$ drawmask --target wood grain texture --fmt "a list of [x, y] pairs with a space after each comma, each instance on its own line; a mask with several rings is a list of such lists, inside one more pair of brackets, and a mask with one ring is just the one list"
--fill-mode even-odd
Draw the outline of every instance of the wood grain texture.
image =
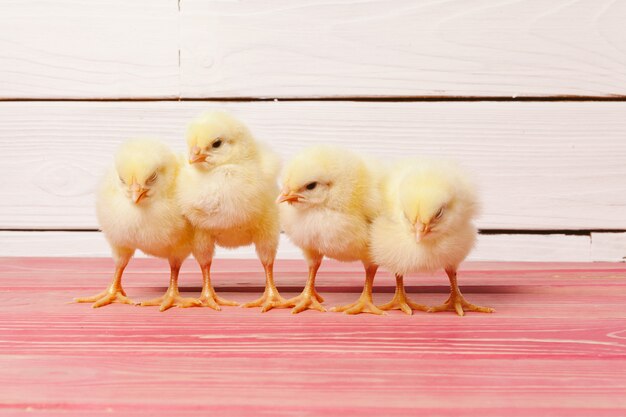
[[305, 146], [323, 142], [343, 145], [390, 160], [410, 154], [459, 159], [475, 175], [484, 199], [483, 214], [478, 223], [481, 228], [512, 229], [539, 229], [626, 228], [626, 121], [623, 116], [626, 103], [589, 102], [577, 103], [502, 103], [498, 102], [448, 103], [263, 102], [243, 103], [192, 102], [106, 103], [51, 103], [0, 103], [0, 151], [4, 155], [0, 175], [4, 180], [0, 185], [0, 227], [53, 229], [96, 228], [93, 193], [99, 178], [110, 163], [115, 149], [123, 139], [134, 136], [155, 136], [163, 138], [178, 150], [183, 151], [185, 128], [190, 119], [205, 109], [220, 107], [228, 109], [248, 123], [257, 137], [267, 142], [286, 159]]
[[591, 256], [594, 261], [608, 261], [612, 262], [619, 261], [626, 261], [626, 233], [592, 233], [591, 237], [592, 243]]
[[[160, 314], [155, 309], [116, 305], [94, 310], [87, 305], [65, 303], [74, 295], [97, 291], [109, 281], [110, 261], [89, 259], [23, 259], [0, 258], [1, 321], [0, 326], [0, 415], [31, 413], [50, 415], [138, 415], [261, 415], [286, 416], [357, 415], [518, 416], [622, 416], [626, 411], [626, 327], [626, 267], [622, 264], [486, 264], [465, 264], [460, 286], [473, 301], [497, 308], [494, 315], [469, 314], [461, 319], [451, 313], [405, 315], [396, 311], [382, 317], [367, 315], [356, 316], [308, 311], [294, 317], [287, 309], [267, 312], [227, 307], [221, 313], [204, 309], [171, 310]], [[228, 296], [243, 300], [255, 297], [263, 284], [257, 262], [219, 261], [214, 265], [216, 285]], [[320, 286], [329, 306], [355, 299], [360, 288], [363, 272], [353, 266], [328, 262], [320, 272]], [[156, 260], [137, 260], [126, 274], [129, 293], [140, 299], [161, 293], [168, 277], [164, 265]], [[444, 276], [417, 276], [410, 281], [412, 297], [426, 303], [442, 302], [447, 292]], [[286, 295], [301, 288], [306, 273], [303, 262], [278, 262], [277, 283]], [[376, 302], [389, 300], [393, 280], [382, 273], [375, 285]], [[191, 277], [186, 264], [182, 280], [199, 279], [198, 273]], [[188, 296], [197, 293], [197, 288], [184, 287]]]
[[[545, 235], [508, 235], [480, 235], [476, 247], [469, 256], [468, 260], [495, 261], [553, 261], [558, 262], [575, 261], [586, 262], [591, 261], [591, 239], [587, 236]], [[0, 231], [0, 256], [33, 257], [39, 256], [54, 257], [110, 257], [110, 250], [102, 234], [98, 232], [24, 231]], [[257, 259], [253, 245], [232, 250], [218, 247], [216, 254], [216, 258], [233, 259]], [[291, 243], [286, 236], [282, 234], [277, 259], [302, 259], [301, 250]], [[618, 262], [623, 260], [621, 256], [616, 256], [615, 251], [608, 249], [606, 254], [600, 249], [594, 249], [595, 260], [611, 261]], [[136, 257], [145, 257], [139, 250]]]
[[43, 1], [3, 1], [0, 22], [0, 98], [125, 98], [148, 97], [177, 97], [179, 93], [178, 36], [178, 11], [176, 0], [143, 0], [139, 1], [105, 0], [82, 2], [67, 0]]
[[239, 2], [184, 0], [181, 4], [181, 94], [185, 97], [220, 97], [447, 96], [530, 96], [575, 95], [608, 96], [626, 94], [626, 38], [622, 18], [626, 13], [626, 3], [612, 0], [552, 1], [459, 0], [419, 2], [408, 0], [379, 0], [364, 2], [349, 0], [308, 0], [293, 2], [282, 0]]

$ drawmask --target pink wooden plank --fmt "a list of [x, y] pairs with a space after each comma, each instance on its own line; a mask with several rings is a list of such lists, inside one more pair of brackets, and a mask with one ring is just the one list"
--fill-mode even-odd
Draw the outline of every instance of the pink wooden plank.
[[[581, 282], [586, 285], [611, 286], [618, 285], [616, 278], [626, 278], [626, 263], [514, 263], [476, 262], [463, 265], [459, 277], [461, 285], [483, 287], [517, 283], [537, 285], [576, 285]], [[83, 288], [91, 291], [106, 285], [112, 274], [112, 261], [101, 258], [0, 258], [0, 287], [15, 290], [37, 288], [42, 289]], [[256, 260], [217, 260], [213, 266], [215, 287], [228, 290], [245, 291], [262, 288], [264, 281], [263, 270]], [[318, 285], [321, 289], [344, 291], [359, 291], [363, 283], [363, 273], [358, 263], [343, 263], [326, 260], [319, 272]], [[126, 288], [166, 286], [169, 270], [165, 261], [156, 259], [137, 259], [132, 261], [126, 271], [124, 284]], [[306, 265], [301, 260], [277, 261], [275, 268], [278, 287], [296, 291], [301, 289], [306, 279]], [[413, 274], [405, 280], [408, 287], [436, 286], [446, 287], [447, 279], [442, 271], [434, 274]], [[194, 261], [190, 259], [184, 265], [180, 280], [181, 286], [193, 289], [200, 288], [201, 278]], [[374, 284], [382, 291], [392, 291], [395, 284], [393, 277], [381, 269]]]
[[[556, 416], [626, 416], [626, 269], [623, 264], [513, 264], [468, 264], [463, 276], [468, 299], [498, 309], [494, 315], [469, 314], [462, 318], [449, 314], [416, 313], [410, 317], [394, 311], [383, 317], [367, 315], [354, 316], [308, 311], [294, 317], [288, 310], [274, 310], [262, 315], [259, 311], [228, 307], [221, 312], [198, 308], [160, 313], [155, 309], [116, 305], [95, 310], [84, 304], [66, 304], [72, 296], [99, 289], [109, 280], [108, 261], [76, 259], [1, 259], [0, 266], [0, 415], [152, 415], [315, 416], [319, 415]], [[327, 306], [355, 300], [357, 290], [363, 278], [357, 264], [326, 263], [323, 276]], [[245, 283], [244, 288], [224, 295], [244, 301], [258, 296], [256, 262], [223, 261], [216, 264], [216, 276], [229, 288]], [[129, 292], [141, 299], [159, 295], [167, 275], [158, 260], [140, 260], [128, 274]], [[414, 299], [431, 305], [445, 299], [445, 277], [416, 277]], [[302, 286], [305, 273], [300, 262], [278, 263], [276, 277], [294, 288]], [[388, 275], [389, 282], [377, 287], [376, 301], [387, 301], [391, 294], [379, 291], [393, 285]], [[193, 268], [185, 274], [190, 289], [196, 277]]]
[[[551, 298], [550, 303], [560, 302], [562, 306], [542, 308], [541, 302], [489, 303], [491, 296], [473, 296], [473, 301], [495, 306], [498, 310], [496, 315], [468, 314], [464, 319], [448, 313], [436, 314], [416, 313], [411, 317], [392, 311], [386, 317], [354, 316], [307, 311], [295, 317], [286, 310], [274, 310], [263, 315], [257, 310], [226, 308], [221, 313], [206, 309], [173, 310], [159, 314], [155, 309], [116, 305], [94, 310], [87, 305], [63, 304], [65, 292], [42, 294], [37, 305], [27, 305], [22, 293], [2, 298], [8, 307], [1, 307], [0, 344], [2, 352], [20, 355], [52, 353], [62, 355], [91, 355], [95, 346], [100, 353], [133, 355], [166, 354], [174, 349], [187, 355], [204, 357], [223, 356], [270, 355], [280, 352], [298, 357], [315, 351], [316, 355], [352, 353], [377, 356], [389, 353], [435, 357], [458, 357], [467, 358], [501, 356], [512, 358], [554, 357], [561, 355], [584, 358], [626, 358], [625, 295], [601, 309], [590, 303], [588, 313], [578, 307], [582, 304]], [[356, 294], [329, 294], [327, 305], [333, 305], [353, 301]], [[430, 294], [423, 301], [429, 303], [443, 300], [443, 296]], [[533, 298], [533, 293], [518, 296]], [[256, 295], [248, 294], [244, 301]], [[386, 297], [377, 297], [381, 302]]]

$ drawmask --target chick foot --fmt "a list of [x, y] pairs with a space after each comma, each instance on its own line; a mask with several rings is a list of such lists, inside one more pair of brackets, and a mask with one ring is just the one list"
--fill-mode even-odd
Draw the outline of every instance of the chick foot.
[[383, 305], [379, 306], [380, 309], [385, 310], [400, 310], [409, 315], [412, 315], [413, 310], [428, 311], [429, 307], [424, 305], [418, 304], [411, 301], [406, 295], [403, 282], [403, 277], [399, 275], [396, 275], [396, 287], [394, 296], [390, 302]]
[[176, 307], [184, 308], [201, 306], [201, 302], [197, 299], [193, 298], [187, 298], [183, 297], [177, 292], [172, 292], [168, 291], [167, 293], [160, 297], [154, 299], [141, 302], [139, 306], [160, 306], [159, 311], [163, 312], [171, 308]]
[[221, 311], [221, 306], [239, 306], [238, 302], [227, 300], [219, 296], [218, 296], [211, 282], [211, 276], [210, 271], [211, 263], [209, 262], [204, 265], [201, 268], [203, 276], [203, 285], [201, 295], [198, 301], [200, 302], [200, 306], [212, 308], [217, 311]]
[[238, 302], [227, 300], [219, 296], [214, 292], [210, 292], [204, 293], [201, 296], [198, 300], [200, 302], [200, 306], [204, 307], [208, 307], [213, 309], [217, 311], [221, 311], [221, 306], [239, 306]]
[[137, 304], [127, 297], [125, 291], [121, 288], [113, 288], [111, 287], [106, 290], [94, 296], [88, 297], [84, 297], [74, 298], [75, 303], [93, 303], [92, 307], [97, 308], [114, 303], [129, 304]]
[[321, 312], [325, 312], [327, 311], [325, 307], [320, 304], [325, 300], [314, 290], [309, 290], [305, 289], [301, 294], [288, 300], [282, 305], [279, 307], [294, 307], [291, 312], [293, 314], [297, 314], [308, 309], [316, 310]]
[[316, 310], [322, 312], [327, 312], [326, 308], [321, 305], [324, 300], [322, 296], [315, 290], [315, 281], [317, 272], [321, 264], [321, 254], [310, 255], [306, 257], [310, 260], [309, 269], [309, 276], [306, 284], [301, 294], [286, 301], [281, 307], [294, 307], [291, 312], [293, 314], [297, 314], [308, 309]]
[[356, 302], [347, 305], [334, 307], [330, 311], [337, 312], [343, 312], [352, 315], [352, 314], [369, 313], [379, 315], [385, 315], [386, 313], [375, 305], [374, 304], [371, 298], [361, 296]]
[[379, 315], [385, 315], [386, 313], [375, 305], [374, 304], [372, 299], [373, 285], [373, 281], [378, 267], [375, 265], [366, 266], [366, 278], [363, 290], [358, 300], [352, 304], [334, 307], [331, 311], [338, 312], [342, 312], [349, 314], [369, 313]]
[[462, 295], [461, 293], [451, 295], [442, 305], [432, 307], [427, 310], [427, 312], [455, 311], [459, 316], [464, 316], [465, 311], [470, 311], [486, 313], [491, 313], [495, 312], [495, 309], [487, 307], [479, 306], [469, 303]]
[[475, 305], [468, 302], [463, 296], [458, 286], [457, 279], [457, 273], [456, 269], [445, 269], [450, 281], [450, 295], [446, 301], [441, 305], [432, 307], [427, 310], [429, 312], [454, 311], [460, 316], [464, 316], [464, 311], [472, 311], [486, 313], [491, 313], [495, 312], [495, 309]]
[[404, 297], [400, 297], [396, 295], [390, 302], [378, 307], [382, 310], [400, 310], [409, 315], [412, 315], [413, 310], [425, 311], [429, 311], [429, 307], [425, 305], [418, 304], [413, 302], [405, 296]]
[[246, 308], [261, 307], [261, 311], [264, 312], [271, 310], [273, 308], [281, 308], [286, 306], [287, 300], [281, 296], [274, 282], [273, 275], [273, 262], [271, 262], [263, 265], [265, 270], [266, 278], [265, 290], [262, 296], [256, 300], [246, 303], [242, 307]]
[[277, 292], [270, 290], [269, 291], [266, 289], [263, 295], [259, 298], [253, 301], [243, 304], [242, 307], [247, 308], [261, 307], [261, 311], [264, 312], [271, 310], [273, 308], [281, 308], [288, 307], [287, 302], [288, 300], [283, 297]]

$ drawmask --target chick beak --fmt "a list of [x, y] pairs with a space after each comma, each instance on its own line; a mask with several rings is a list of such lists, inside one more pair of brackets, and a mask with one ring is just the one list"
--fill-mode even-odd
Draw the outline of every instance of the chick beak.
[[284, 190], [283, 191], [279, 196], [276, 201], [279, 204], [285, 202], [289, 202], [287, 203], [292, 204], [298, 202], [301, 197], [301, 195]]
[[190, 151], [189, 156], [189, 163], [192, 164], [200, 162], [204, 162], [206, 159], [206, 155], [202, 154], [201, 150], [198, 146], [194, 146]]
[[425, 236], [429, 234], [431, 229], [429, 224], [422, 224], [421, 226], [417, 226], [416, 228], [415, 239], [417, 243], [420, 243]]
[[148, 191], [148, 189], [143, 188], [139, 186], [139, 185], [135, 183], [132, 187], [132, 199], [135, 204], [138, 204], [146, 195]]

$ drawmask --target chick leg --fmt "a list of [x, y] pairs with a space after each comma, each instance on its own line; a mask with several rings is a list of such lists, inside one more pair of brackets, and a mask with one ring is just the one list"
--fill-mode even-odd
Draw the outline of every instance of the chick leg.
[[309, 274], [307, 282], [301, 294], [286, 301], [286, 303], [282, 306], [289, 307], [294, 307], [292, 310], [292, 314], [296, 314], [308, 309], [312, 309], [324, 312], [327, 310], [320, 304], [323, 302], [323, 298], [318, 294], [315, 288], [315, 280], [317, 272], [321, 264], [321, 257], [311, 262], [309, 266]]
[[160, 306], [159, 310], [162, 312], [174, 307], [180, 307], [182, 308], [200, 306], [201, 302], [193, 298], [185, 298], [180, 295], [178, 287], [178, 277], [182, 262], [177, 260], [170, 260], [170, 268], [171, 270], [170, 281], [168, 289], [164, 295], [160, 297], [139, 303], [142, 306]]
[[129, 261], [132, 256], [132, 252], [126, 253], [116, 258], [116, 263], [114, 275], [112, 281], [107, 289], [97, 295], [89, 297], [83, 297], [75, 298], [74, 301], [78, 303], [93, 303], [92, 307], [95, 308], [101, 307], [112, 303], [135, 304], [132, 300], [127, 297], [121, 283], [123, 272]]
[[273, 277], [273, 261], [268, 264], [263, 264], [266, 276], [266, 283], [263, 295], [259, 298], [243, 305], [244, 308], [261, 307], [263, 312], [269, 311], [273, 308], [284, 307], [286, 306], [287, 300], [280, 295], [276, 286], [275, 285]]
[[366, 278], [364, 287], [361, 295], [357, 301], [351, 304], [343, 306], [334, 307], [331, 311], [342, 312], [349, 314], [369, 313], [373, 314], [382, 315], [386, 314], [385, 312], [374, 305], [372, 298], [373, 282], [378, 266], [376, 265], [368, 265], [366, 268]]
[[217, 295], [211, 283], [210, 270], [211, 266], [211, 262], [201, 267], [203, 278], [203, 286], [201, 295], [199, 300], [202, 306], [211, 308], [215, 310], [220, 311], [222, 306], [237, 306], [240, 304], [234, 301], [227, 300]]
[[428, 311], [429, 307], [412, 302], [407, 296], [405, 290], [402, 275], [396, 274], [396, 286], [395, 293], [393, 298], [390, 302], [383, 305], [378, 308], [385, 310], [392, 310], [399, 309], [407, 314], [411, 315], [413, 310]]
[[494, 309], [475, 305], [468, 302], [462, 295], [457, 283], [457, 273], [456, 269], [446, 269], [446, 272], [449, 278], [451, 286], [451, 290], [449, 298], [441, 305], [430, 308], [426, 311], [430, 312], [451, 311], [455, 311], [460, 316], [464, 316], [464, 310], [487, 313], [491, 313], [495, 311]]

